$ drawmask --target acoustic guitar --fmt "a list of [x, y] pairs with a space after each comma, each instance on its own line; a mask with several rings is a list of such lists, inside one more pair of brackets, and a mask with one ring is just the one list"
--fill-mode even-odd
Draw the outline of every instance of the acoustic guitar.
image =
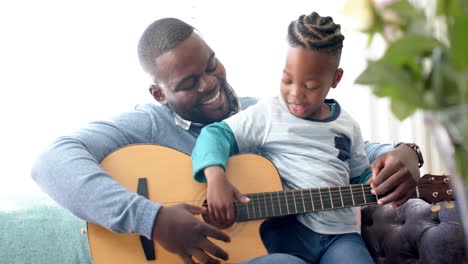
[[[237, 188], [252, 200], [246, 204], [235, 202], [236, 223], [224, 231], [232, 238], [230, 243], [214, 241], [229, 253], [229, 263], [238, 263], [267, 253], [259, 236], [259, 228], [264, 218], [358, 206], [377, 203], [377, 197], [371, 194], [369, 184], [362, 184], [295, 190], [283, 190], [277, 169], [267, 158], [253, 154], [242, 154], [231, 157], [228, 162], [226, 172], [228, 178]], [[143, 144], [124, 147], [112, 153], [101, 162], [101, 167], [123, 186], [165, 206], [169, 206], [179, 203], [187, 203], [199, 206], [206, 205], [206, 185], [192, 179], [191, 157], [184, 153], [164, 146]], [[179, 257], [167, 251], [154, 241], [131, 234], [118, 234], [92, 223], [87, 223], [88, 239], [94, 264], [113, 263], [131, 263], [135, 264], [152, 263], [162, 264], [183, 263]], [[426, 175], [420, 179], [416, 195], [431, 203], [454, 200], [448, 183], [448, 177], [443, 176]], [[202, 222], [204, 217], [197, 216]]]

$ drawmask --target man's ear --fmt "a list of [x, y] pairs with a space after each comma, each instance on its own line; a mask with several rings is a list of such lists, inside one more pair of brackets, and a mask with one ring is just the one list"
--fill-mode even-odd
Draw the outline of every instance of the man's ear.
[[155, 100], [162, 104], [166, 104], [167, 103], [165, 95], [162, 89], [159, 85], [153, 84], [149, 87], [149, 91]]
[[331, 86], [332, 88], [336, 88], [342, 78], [344, 72], [342, 68], [338, 68], [335, 73], [333, 83], [332, 81], [332, 86]]

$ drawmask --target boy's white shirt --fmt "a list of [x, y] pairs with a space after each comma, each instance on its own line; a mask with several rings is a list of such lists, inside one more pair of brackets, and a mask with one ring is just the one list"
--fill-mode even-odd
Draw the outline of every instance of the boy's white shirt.
[[[263, 98], [255, 105], [225, 120], [233, 132], [241, 153], [254, 149], [260, 154], [271, 160], [278, 169], [285, 189], [299, 189], [329, 186], [348, 185], [351, 177], [359, 177], [364, 170], [370, 166], [364, 149], [364, 145], [359, 126], [348, 113], [341, 109], [337, 102], [336, 107], [336, 119], [325, 122], [302, 119], [291, 114], [281, 96]], [[345, 208], [329, 211], [324, 211], [298, 215], [298, 220], [316, 232], [324, 234], [337, 234], [359, 232], [359, 228], [355, 208]], [[343, 161], [338, 158], [339, 150], [335, 146], [335, 137], [347, 138], [350, 142], [350, 159]]]

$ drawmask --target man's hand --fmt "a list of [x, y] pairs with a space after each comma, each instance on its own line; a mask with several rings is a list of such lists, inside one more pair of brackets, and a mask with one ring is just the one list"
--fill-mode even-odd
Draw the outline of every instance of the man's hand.
[[218, 228], [226, 228], [231, 226], [234, 222], [235, 218], [233, 201], [236, 199], [244, 203], [251, 201], [245, 196], [235, 187], [231, 183], [227, 178], [222, 167], [216, 166], [211, 166], [204, 169], [204, 172], [208, 183], [207, 194], [208, 210], [210, 218]]
[[372, 189], [372, 193], [379, 196], [386, 195], [377, 202], [381, 205], [389, 203], [393, 203], [394, 207], [399, 206], [406, 202], [415, 192], [415, 188], [420, 177], [420, 174], [418, 166], [418, 158], [414, 150], [404, 144], [403, 144], [398, 147], [378, 157], [371, 165], [372, 173], [372, 177], [370, 181]]
[[228, 254], [222, 249], [207, 239], [209, 237], [226, 242], [230, 242], [230, 238], [224, 233], [212, 226], [197, 220], [194, 215], [203, 213], [206, 209], [202, 207], [198, 207], [185, 204], [180, 204], [170, 207], [162, 207], [159, 211], [155, 221], [155, 225], [153, 231], [153, 238], [163, 247], [167, 250], [180, 256], [183, 260], [185, 264], [190, 264], [194, 263], [193, 256], [202, 263], [221, 263], [209, 255], [210, 254], [224, 260], [228, 260]]

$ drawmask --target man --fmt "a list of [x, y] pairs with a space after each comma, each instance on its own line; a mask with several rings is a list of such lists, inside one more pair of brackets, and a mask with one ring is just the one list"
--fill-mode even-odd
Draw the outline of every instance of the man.
[[[164, 207], [129, 191], [116, 182], [100, 168], [99, 163], [110, 153], [119, 148], [130, 144], [145, 143], [158, 144], [174, 148], [190, 155], [200, 130], [204, 125], [221, 120], [254, 103], [253, 98], [238, 98], [226, 81], [226, 75], [224, 67], [207, 44], [194, 31], [193, 27], [177, 19], [168, 18], [156, 21], [147, 28], [141, 37], [138, 47], [139, 58], [143, 68], [154, 80], [148, 91], [162, 105], [152, 104], [138, 106], [135, 110], [120, 115], [109, 121], [94, 122], [70, 135], [57, 139], [38, 159], [32, 170], [32, 175], [40, 187], [61, 205], [82, 219], [99, 224], [115, 232], [139, 234], [157, 241], [168, 250], [177, 254], [187, 263], [193, 263], [193, 257], [204, 263], [218, 263], [210, 254], [223, 259], [228, 257], [226, 253], [207, 239], [209, 237], [225, 241], [230, 240], [224, 233], [195, 219], [192, 215], [201, 213], [205, 209], [184, 204], [168, 207]], [[400, 205], [410, 197], [419, 176], [417, 157], [412, 149], [404, 145], [384, 154], [384, 150], [392, 149], [389, 145], [367, 144], [367, 154], [372, 160], [380, 154], [373, 164], [373, 186], [376, 194], [391, 193], [380, 200], [382, 204], [390, 202]], [[294, 257], [286, 255], [272, 255], [252, 261], [250, 263], [293, 263]]]

